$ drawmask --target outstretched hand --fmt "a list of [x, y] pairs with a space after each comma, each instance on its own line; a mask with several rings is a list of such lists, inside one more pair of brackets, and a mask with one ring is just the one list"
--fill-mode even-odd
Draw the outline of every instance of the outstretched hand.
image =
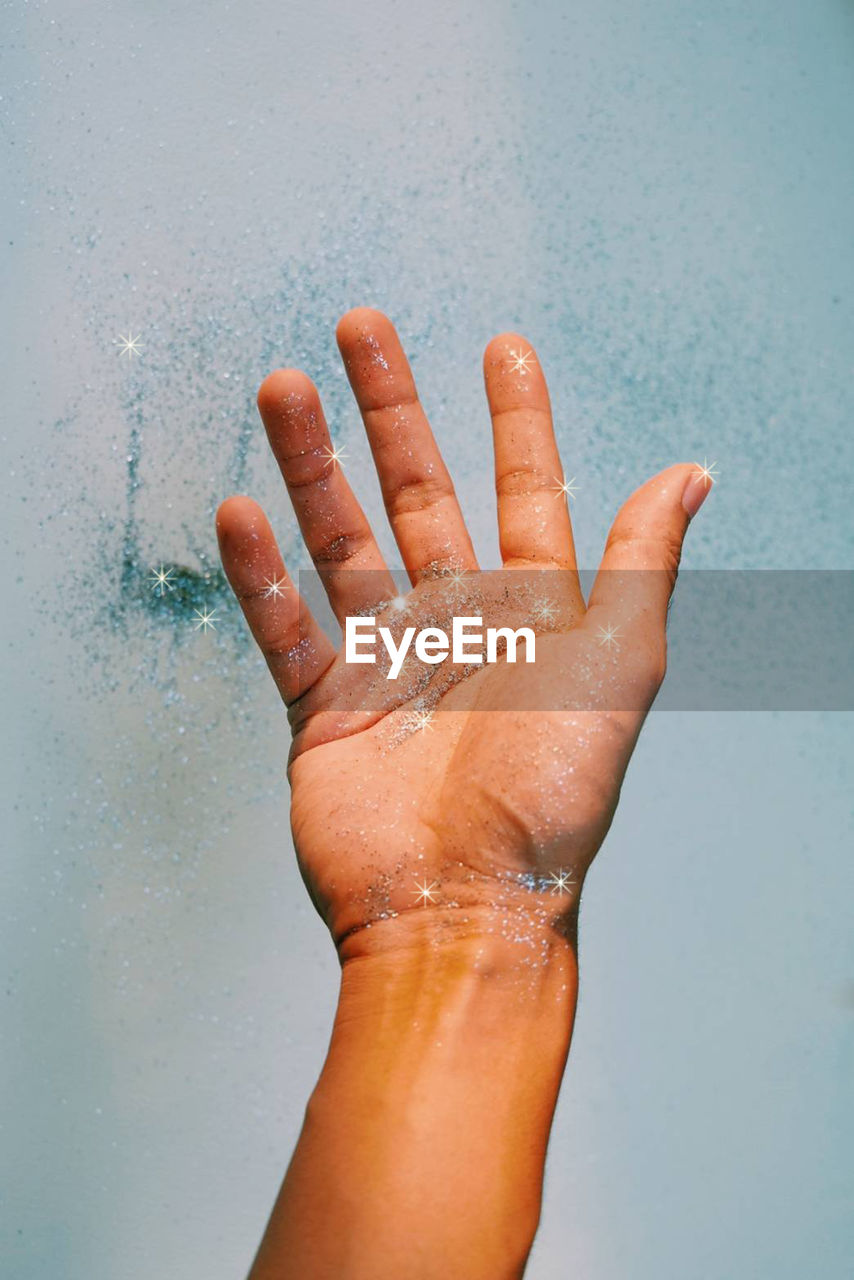
[[266, 377], [258, 396], [260, 412], [315, 567], [337, 618], [366, 614], [391, 629], [447, 626], [452, 616], [477, 615], [496, 625], [531, 626], [537, 631], [536, 663], [425, 667], [409, 652], [398, 680], [386, 681], [384, 669], [348, 665], [297, 595], [263, 510], [249, 497], [232, 496], [218, 508], [217, 526], [224, 568], [289, 712], [294, 733], [290, 765], [293, 837], [305, 882], [344, 959], [426, 927], [440, 932], [472, 917], [493, 933], [515, 928], [520, 916], [561, 928], [572, 924], [583, 878], [609, 827], [630, 753], [664, 675], [666, 614], [686, 528], [711, 486], [709, 474], [694, 464], [673, 465], [636, 490], [616, 516], [588, 604], [579, 584], [566, 491], [543, 373], [532, 347], [516, 333], [499, 334], [485, 348], [484, 373], [493, 433], [502, 572], [481, 573], [453, 486], [417, 395], [412, 374], [392, 323], [379, 311], [357, 307], [338, 322], [337, 341], [370, 443], [389, 520], [413, 588], [402, 597], [333, 448], [317, 390], [305, 373], [285, 368]]

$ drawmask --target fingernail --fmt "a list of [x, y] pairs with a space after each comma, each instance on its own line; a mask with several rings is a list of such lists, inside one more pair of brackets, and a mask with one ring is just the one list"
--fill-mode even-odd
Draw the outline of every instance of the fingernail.
[[685, 487], [682, 497], [682, 506], [690, 518], [694, 517], [705, 500], [713, 485], [714, 481], [705, 468], [699, 468], [692, 475]]

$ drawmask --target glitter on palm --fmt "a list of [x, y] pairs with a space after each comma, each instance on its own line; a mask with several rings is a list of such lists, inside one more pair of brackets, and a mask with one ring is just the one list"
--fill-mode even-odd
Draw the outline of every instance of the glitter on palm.
[[610, 649], [615, 648], [619, 651], [620, 645], [617, 637], [619, 634], [619, 627], [610, 624], [606, 627], [600, 626], [598, 630], [599, 640], [599, 644]]
[[425, 877], [423, 883], [419, 883], [416, 879], [416, 889], [411, 891], [418, 901], [425, 907], [430, 903], [435, 903], [437, 900], [435, 891], [438, 889], [438, 884], [435, 880], [428, 883]]

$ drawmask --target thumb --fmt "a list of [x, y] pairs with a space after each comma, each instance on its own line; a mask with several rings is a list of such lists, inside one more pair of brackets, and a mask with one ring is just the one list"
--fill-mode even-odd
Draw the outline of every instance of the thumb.
[[651, 675], [663, 679], [666, 646], [665, 631], [667, 608], [676, 580], [684, 536], [690, 522], [711, 490], [713, 479], [709, 466], [685, 463], [668, 468], [646, 482], [621, 507], [610, 531], [601, 563], [590, 597], [584, 626], [603, 630], [627, 642], [630, 650], [652, 664]]

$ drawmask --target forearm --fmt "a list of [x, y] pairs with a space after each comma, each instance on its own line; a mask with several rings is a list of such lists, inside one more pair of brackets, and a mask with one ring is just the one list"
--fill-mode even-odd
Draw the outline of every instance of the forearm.
[[435, 913], [426, 910], [413, 920], [381, 922], [366, 948], [361, 941], [344, 952], [340, 998], [327, 1060], [306, 1112], [304, 1127], [253, 1269], [250, 1280], [434, 1280], [508, 1280], [521, 1274], [538, 1222], [547, 1139], [570, 1039], [577, 987], [574, 945], [549, 925], [516, 918], [468, 918], [443, 925]]

